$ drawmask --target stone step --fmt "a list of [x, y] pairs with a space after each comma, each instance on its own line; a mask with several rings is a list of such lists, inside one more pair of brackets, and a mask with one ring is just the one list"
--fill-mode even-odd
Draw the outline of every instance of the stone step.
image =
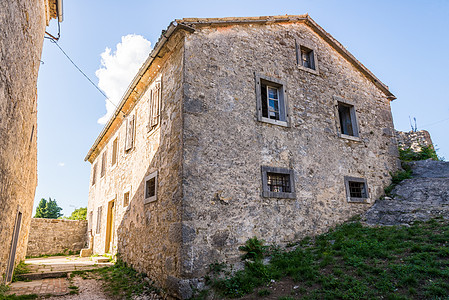
[[22, 274], [19, 276], [25, 280], [38, 280], [50, 278], [56, 278], [67, 277], [67, 274], [71, 271], [53, 271], [49, 272], [45, 272], [33, 273]]
[[105, 257], [93, 257], [93, 260], [97, 263], [108, 263], [110, 259], [111, 258]]

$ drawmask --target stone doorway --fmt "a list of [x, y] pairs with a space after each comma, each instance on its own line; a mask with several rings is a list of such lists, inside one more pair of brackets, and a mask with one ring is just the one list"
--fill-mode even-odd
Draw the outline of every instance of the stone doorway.
[[107, 219], [106, 228], [105, 251], [105, 253], [112, 253], [114, 237], [114, 226], [115, 206], [115, 200], [113, 200], [108, 203]]
[[12, 280], [13, 273], [14, 269], [14, 265], [17, 247], [20, 232], [22, 217], [22, 213], [19, 208], [17, 213], [16, 220], [13, 233], [9, 258], [6, 274], [6, 283], [10, 283]]

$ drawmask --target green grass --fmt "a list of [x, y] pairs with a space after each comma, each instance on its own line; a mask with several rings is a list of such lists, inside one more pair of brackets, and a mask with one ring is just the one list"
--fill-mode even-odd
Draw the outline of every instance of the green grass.
[[136, 271], [124, 262], [118, 259], [115, 265], [97, 269], [72, 272], [71, 276], [80, 276], [84, 279], [91, 278], [95, 278], [103, 281], [103, 287], [105, 292], [114, 298], [125, 299], [132, 299], [132, 295], [141, 295], [148, 292], [154, 291], [158, 293], [159, 292], [152, 284], [152, 282], [148, 282], [145, 275]]
[[441, 159], [437, 155], [436, 151], [432, 145], [429, 146], [421, 146], [421, 151], [419, 152], [415, 152], [410, 148], [403, 149], [399, 148], [399, 153], [400, 157], [399, 157], [401, 161], [414, 161], [425, 160], [430, 158], [437, 161]]
[[0, 284], [0, 300], [27, 300], [36, 299], [38, 296], [34, 294], [30, 295], [24, 295], [20, 296], [12, 295], [6, 295], [6, 294], [9, 289], [7, 286]]
[[21, 281], [25, 280], [24, 279], [21, 275], [29, 273], [30, 271], [29, 265], [24, 262], [25, 261], [20, 261], [18, 265], [15, 267], [13, 275], [12, 282]]
[[[261, 259], [245, 260], [245, 270], [235, 272], [232, 276], [225, 269], [210, 275], [208, 283], [223, 297], [237, 298], [253, 292], [255, 288], [269, 284], [272, 279], [278, 281], [288, 277], [293, 279], [304, 299], [441, 299], [449, 297], [449, 222], [437, 218], [426, 223], [418, 222], [409, 227], [396, 226], [372, 228], [362, 226], [359, 221], [348, 222], [326, 233], [306, 242], [299, 242], [296, 249], [289, 251], [277, 249], [271, 252], [271, 260], [269, 264], [263, 264]], [[284, 299], [289, 299], [291, 291], [286, 291]], [[264, 289], [257, 293], [266, 293]]]

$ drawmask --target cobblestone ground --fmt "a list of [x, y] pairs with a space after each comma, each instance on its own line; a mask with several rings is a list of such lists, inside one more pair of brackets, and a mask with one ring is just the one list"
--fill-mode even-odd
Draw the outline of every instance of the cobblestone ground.
[[36, 280], [29, 282], [15, 282], [10, 285], [10, 290], [7, 294], [26, 295], [30, 294], [45, 295], [49, 294], [54, 295], [64, 295], [69, 293], [69, 281], [65, 278], [52, 278], [48, 279]]

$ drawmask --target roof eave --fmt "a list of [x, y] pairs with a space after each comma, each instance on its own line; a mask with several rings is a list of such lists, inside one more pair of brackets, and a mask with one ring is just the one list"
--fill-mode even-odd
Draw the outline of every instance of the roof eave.
[[128, 87], [118, 106], [97, 138], [87, 154], [84, 161], [88, 161], [103, 138], [110, 128], [117, 117], [121, 113], [125, 114], [121, 111], [127, 100], [135, 88], [142, 77], [150, 66], [172, 34], [178, 29], [184, 29], [190, 31], [194, 30], [193, 29], [182, 24], [178, 24], [176, 20], [171, 22], [167, 29], [161, 36], [156, 44], [154, 48], [150, 53], [148, 57]]

